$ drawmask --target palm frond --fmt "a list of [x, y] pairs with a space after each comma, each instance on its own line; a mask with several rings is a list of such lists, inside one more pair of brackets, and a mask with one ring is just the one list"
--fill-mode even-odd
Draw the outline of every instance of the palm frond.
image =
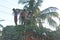
[[36, 6], [34, 7], [39, 6], [41, 6], [41, 2], [42, 4], [43, 0], [37, 0]]
[[0, 24], [1, 28], [2, 27], [4, 26]]
[[52, 12], [57, 12], [55, 11], [59, 9], [55, 7], [49, 7], [40, 12], [43, 13], [41, 14]]
[[58, 17], [58, 13], [56, 12], [49, 12], [51, 13], [46, 13], [51, 16]]
[[44, 20], [48, 17], [48, 14], [44, 14], [40, 15], [40, 18]]
[[37, 17], [38, 17], [40, 10], [41, 9], [37, 8], [33, 10], [34, 16]]
[[34, 4], [34, 8], [33, 9], [35, 10], [39, 7], [37, 6], [41, 6], [41, 3], [44, 1], [40, 0], [36, 0]]
[[54, 13], [54, 12], [51, 13], [43, 14], [39, 17], [44, 20], [47, 19], [48, 19], [49, 24], [53, 26], [56, 26], [58, 24], [50, 17], [53, 16], [59, 17], [55, 14]]
[[44, 19], [48, 17], [49, 16], [51, 16], [58, 17], [58, 13], [56, 12], [57, 8], [55, 7], [50, 7], [46, 9], [42, 11], [41, 10], [40, 17], [40, 18]]
[[20, 3], [24, 4], [30, 1], [31, 0], [20, 0], [18, 1], [19, 5]]
[[27, 3], [24, 7], [23, 9], [26, 9], [28, 12], [29, 8], [29, 4]]
[[56, 17], [58, 17], [58, 13], [56, 12], [50, 12], [48, 13], [47, 13], [40, 15], [40, 18], [45, 19], [49, 17], [49, 16], [53, 17], [51, 16]]
[[49, 25], [53, 26], [53, 27], [57, 26], [57, 24], [53, 19], [49, 17], [48, 19]]

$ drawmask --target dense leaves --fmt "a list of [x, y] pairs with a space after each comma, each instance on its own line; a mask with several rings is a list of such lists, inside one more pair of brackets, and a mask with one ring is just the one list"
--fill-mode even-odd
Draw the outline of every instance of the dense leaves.
[[[59, 36], [60, 32], [56, 33], [56, 32], [52, 32], [52, 30], [44, 28], [43, 25], [42, 25], [43, 23], [42, 23], [42, 20], [44, 20], [47, 19], [50, 25], [54, 26], [55, 28], [56, 22], [52, 19], [53, 15], [54, 17], [58, 17], [58, 15], [57, 12], [56, 12], [57, 8], [56, 7], [49, 7], [42, 11], [40, 11], [39, 7], [37, 7], [41, 5], [42, 2], [42, 0], [19, 0], [19, 3], [25, 4], [24, 8], [26, 8], [26, 11], [27, 11], [27, 15], [30, 11], [32, 14], [30, 18], [27, 17], [28, 19], [26, 19], [25, 25], [17, 25], [17, 26], [8, 26], [4, 28], [4, 30], [3, 30], [3, 35], [2, 36], [3, 36], [3, 40], [5, 39], [8, 40], [9, 38], [10, 40], [22, 40], [23, 38], [25, 38], [26, 35], [25, 35], [26, 32], [31, 32], [31, 31], [34, 32], [34, 34], [37, 34], [38, 36], [41, 36], [41, 38], [43, 33], [46, 33], [47, 36], [51, 38], [54, 38], [58, 34]], [[20, 9], [17, 11], [17, 13], [20, 13], [21, 11]], [[22, 21], [19, 19], [19, 21]], [[39, 24], [37, 25], [37, 23]], [[52, 35], [54, 35], [52, 36]], [[35, 35], [36, 36], [36, 35]], [[57, 37], [56, 38], [57, 38]], [[43, 39], [43, 38], [42, 39]]]

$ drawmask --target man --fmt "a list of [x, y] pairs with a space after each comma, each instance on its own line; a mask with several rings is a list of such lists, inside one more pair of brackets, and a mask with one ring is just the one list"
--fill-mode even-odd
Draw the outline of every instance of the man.
[[21, 17], [22, 23], [24, 26], [25, 22], [27, 16], [25, 8], [21, 13], [20, 15]]
[[12, 9], [14, 13], [14, 20], [16, 26], [17, 24], [17, 13], [15, 8]]

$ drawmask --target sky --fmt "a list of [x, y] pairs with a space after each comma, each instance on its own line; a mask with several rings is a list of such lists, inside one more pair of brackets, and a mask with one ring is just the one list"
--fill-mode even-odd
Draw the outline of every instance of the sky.
[[[18, 5], [18, 0], [0, 0], [0, 20], [3, 19], [6, 21], [1, 21], [0, 24], [2, 24], [4, 26], [10, 25], [14, 25], [14, 23], [12, 11], [13, 8], [18, 8], [22, 9], [23, 7], [23, 5], [19, 4]], [[60, 11], [60, 0], [43, 0], [43, 2], [40, 8], [42, 10], [46, 9], [48, 7], [52, 6], [53, 7], [57, 7]], [[59, 22], [59, 20], [55, 19], [57, 22], [58, 24]], [[47, 24], [46, 22], [45, 26]], [[58, 12], [60, 13], [59, 10]], [[48, 28], [50, 28], [49, 26]]]

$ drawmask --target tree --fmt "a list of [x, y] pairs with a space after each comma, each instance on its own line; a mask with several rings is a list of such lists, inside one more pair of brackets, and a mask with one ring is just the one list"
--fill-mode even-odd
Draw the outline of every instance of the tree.
[[[49, 21], [50, 26], [52, 26], [56, 27], [57, 26], [56, 22], [51, 18], [53, 17], [57, 17], [58, 19], [58, 13], [56, 12], [57, 8], [55, 7], [49, 7], [45, 9], [42, 11], [40, 11], [39, 7], [40, 7], [42, 2], [44, 1], [42, 0], [19, 0], [19, 3], [25, 4], [24, 9], [26, 9], [29, 13], [31, 11], [30, 15], [32, 12], [31, 18], [28, 19], [31, 19], [27, 21], [27, 26], [26, 24], [27, 29], [30, 28], [28, 29], [35, 30], [39, 30], [36, 32], [39, 32], [40, 35], [40, 31], [41, 31], [43, 33], [45, 31], [42, 31], [40, 30], [43, 30], [42, 27], [43, 29], [43, 25], [42, 21], [46, 19], [47, 19], [48, 23]], [[37, 22], [39, 25], [38, 29], [37, 28], [37, 24], [36, 26]]]
[[[36, 2], [35, 0], [32, 1], [31, 0], [23, 0], [21, 1], [21, 0], [19, 0], [19, 4], [20, 2], [22, 3], [25, 4], [24, 8], [26, 8], [26, 10], [29, 12], [29, 11], [32, 11], [33, 14], [31, 15], [31, 18], [32, 18], [32, 16], [34, 16], [36, 20], [37, 19], [38, 20], [39, 19], [39, 22], [41, 27], [43, 25], [40, 23], [42, 18], [43, 20], [47, 18], [50, 25], [56, 26], [56, 22], [51, 18], [53, 15], [54, 17], [58, 17], [58, 15], [56, 11], [57, 9], [56, 7], [50, 7], [42, 11], [41, 12], [38, 6], [40, 6], [42, 1], [42, 0], [37, 0]], [[17, 12], [19, 13], [21, 11], [19, 8]], [[26, 4], [25, 3], [26, 3]], [[20, 10], [20, 11], [19, 10]]]
[[37, 20], [38, 22], [39, 20], [39, 26], [42, 27], [43, 27], [42, 23], [42, 19], [43, 20], [47, 19], [50, 25], [54, 26], [54, 28], [57, 24], [56, 23], [52, 18], [53, 17], [58, 17], [58, 13], [56, 12], [57, 8], [55, 7], [49, 7], [42, 11], [40, 11], [39, 6], [41, 5], [42, 1], [43, 0], [19, 0], [19, 3], [25, 4], [24, 8], [26, 8], [26, 10], [30, 12], [31, 10], [32, 12], [32, 14], [30, 19], [32, 19], [31, 22], [32, 20], [33, 22], [31, 23], [36, 23], [34, 24], [36, 25], [37, 24], [36, 21], [36, 20], [35, 21], [35, 22], [33, 20], [34, 19], [38, 19]]
[[[31, 17], [29, 18], [28, 16], [26, 20], [26, 24], [25, 25], [20, 25], [19, 26], [17, 25], [17, 27], [15, 26], [13, 27], [13, 26], [9, 26], [5, 28], [3, 31], [3, 33], [5, 33], [5, 34], [3, 34], [4, 36], [3, 36], [5, 39], [8, 40], [9, 37], [11, 40], [13, 40], [13, 38], [16, 38], [16, 40], [18, 39], [18, 40], [21, 40], [24, 37], [25, 38], [26, 35], [25, 35], [26, 32], [31, 32], [31, 31], [38, 35], [38, 36], [42, 36], [42, 34], [43, 32], [47, 33], [49, 35], [50, 32], [48, 33], [48, 31], [43, 27], [42, 22], [43, 20], [48, 19], [48, 22], [53, 26], [55, 26], [56, 23], [55, 21], [53, 21], [53, 19], [51, 18], [53, 15], [54, 17], [58, 17], [58, 15], [56, 11], [57, 8], [56, 7], [50, 7], [42, 11], [40, 11], [39, 6], [41, 5], [42, 2], [42, 0], [19, 0], [19, 2], [20, 2], [26, 5], [24, 7]], [[5, 35], [8, 37], [7, 39], [5, 38]], [[37, 23], [39, 24], [39, 26], [37, 26]], [[29, 13], [30, 11], [31, 13]], [[32, 15], [30, 15], [30, 14], [32, 14]], [[36, 35], [33, 35], [36, 36]], [[8, 30], [6, 31], [6, 30]], [[19, 10], [20, 10], [20, 9]], [[20, 11], [19, 11], [20, 12]]]

